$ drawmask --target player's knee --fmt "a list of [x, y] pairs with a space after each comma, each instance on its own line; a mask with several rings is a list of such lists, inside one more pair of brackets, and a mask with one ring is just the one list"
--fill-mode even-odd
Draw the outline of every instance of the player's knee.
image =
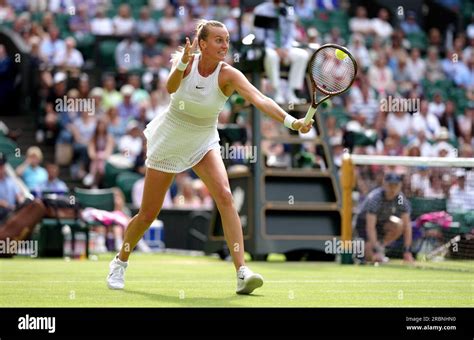
[[157, 215], [154, 211], [141, 211], [141, 209], [137, 215], [136, 214], [136, 219], [141, 223], [139, 224], [150, 225], [156, 219]]
[[230, 189], [231, 188], [226, 188], [222, 190], [220, 190], [215, 199], [216, 199], [216, 204], [220, 207], [228, 207], [233, 205], [233, 200], [232, 193]]

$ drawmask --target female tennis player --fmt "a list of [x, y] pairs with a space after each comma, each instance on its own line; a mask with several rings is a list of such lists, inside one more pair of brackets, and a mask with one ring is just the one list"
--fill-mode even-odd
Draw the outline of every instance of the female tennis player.
[[[202, 20], [198, 23], [193, 44], [187, 37], [184, 51], [178, 51], [173, 59], [173, 66], [167, 82], [167, 91], [172, 94], [169, 107], [165, 113], [154, 118], [147, 126], [144, 132], [147, 139], [147, 150], [146, 171], [143, 198], [138, 214], [134, 216], [126, 230], [123, 245], [120, 252], [110, 264], [110, 272], [107, 278], [108, 287], [112, 289], [123, 289], [125, 271], [130, 253], [159, 213], [166, 193], [176, 173], [192, 168], [205, 184], [213, 198], [220, 213], [226, 241], [231, 253], [237, 273], [237, 294], [249, 294], [255, 289], [263, 285], [263, 279], [261, 275], [254, 273], [245, 265], [243, 235], [240, 220], [234, 204], [225, 167], [219, 151], [219, 140], [217, 128], [217, 118], [229, 96], [235, 91], [270, 117], [282, 123], [288, 128], [305, 133], [311, 129], [312, 122], [305, 125], [302, 119], [296, 119], [284, 111], [271, 99], [267, 97], [251, 84], [241, 72], [224, 62], [229, 46], [229, 32], [222, 22]], [[198, 46], [200, 53], [194, 54]]]

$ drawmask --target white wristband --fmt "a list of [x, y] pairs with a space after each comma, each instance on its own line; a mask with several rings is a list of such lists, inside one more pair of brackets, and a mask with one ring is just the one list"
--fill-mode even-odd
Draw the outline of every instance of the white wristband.
[[284, 122], [284, 126], [292, 130], [297, 130], [295, 129], [294, 129], [292, 125], [297, 119], [292, 116], [288, 114], [285, 117]]
[[181, 59], [180, 58], [179, 64], [177, 66], [177, 70], [181, 71], [182, 73], [185, 70], [188, 64], [189, 63], [183, 63]]

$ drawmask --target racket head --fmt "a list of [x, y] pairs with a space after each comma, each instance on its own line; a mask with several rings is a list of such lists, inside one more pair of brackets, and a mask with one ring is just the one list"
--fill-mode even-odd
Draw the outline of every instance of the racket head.
[[[345, 47], [335, 44], [326, 44], [321, 46], [314, 52], [309, 61], [308, 66], [308, 71], [313, 89], [312, 98], [312, 105], [316, 106], [316, 90], [328, 96], [334, 96], [342, 93], [348, 90], [353, 83], [357, 74], [357, 64], [353, 56]], [[343, 59], [339, 58], [343, 55]]]

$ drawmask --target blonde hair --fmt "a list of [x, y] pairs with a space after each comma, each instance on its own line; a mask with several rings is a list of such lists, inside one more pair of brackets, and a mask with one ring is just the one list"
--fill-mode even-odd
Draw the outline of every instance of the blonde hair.
[[27, 157], [32, 155], [36, 155], [39, 159], [40, 163], [43, 159], [43, 154], [40, 148], [36, 146], [32, 146], [27, 149], [27, 154], [26, 152]]
[[[225, 25], [221, 22], [214, 20], [200, 19], [196, 25], [195, 33], [198, 40], [198, 49], [199, 47], [199, 41], [203, 40], [206, 41], [208, 37], [210, 27], [216, 27], [225, 28]], [[178, 62], [184, 51], [184, 46], [179, 46], [176, 52], [171, 55], [171, 59], [170, 61], [174, 64]]]

